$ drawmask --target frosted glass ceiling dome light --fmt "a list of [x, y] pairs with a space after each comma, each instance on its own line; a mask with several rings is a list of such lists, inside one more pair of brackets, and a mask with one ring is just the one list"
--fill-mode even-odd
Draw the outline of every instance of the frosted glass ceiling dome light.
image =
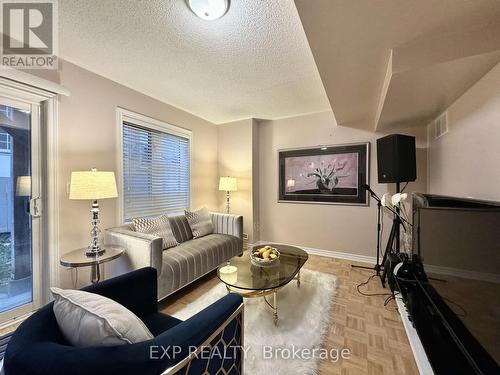
[[229, 8], [230, 0], [187, 0], [187, 3], [190, 9], [199, 17], [205, 20], [215, 20], [225, 15]]

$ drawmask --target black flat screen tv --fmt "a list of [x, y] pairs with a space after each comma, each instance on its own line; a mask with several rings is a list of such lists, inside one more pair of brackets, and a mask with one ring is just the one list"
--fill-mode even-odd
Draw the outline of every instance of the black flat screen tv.
[[[468, 331], [496, 363], [500, 364], [500, 202], [493, 202], [462, 198], [424, 194], [413, 194], [413, 252], [419, 256], [424, 265], [424, 270], [430, 284], [446, 304], [461, 321]], [[456, 338], [460, 345], [461, 336], [457, 333]], [[470, 350], [464, 342], [464, 352]]]

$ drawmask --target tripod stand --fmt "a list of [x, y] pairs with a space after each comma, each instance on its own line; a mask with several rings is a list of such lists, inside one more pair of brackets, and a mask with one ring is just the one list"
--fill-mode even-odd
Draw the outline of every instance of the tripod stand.
[[[380, 248], [381, 226], [381, 200], [371, 189], [366, 183], [363, 188], [370, 193], [370, 196], [377, 201], [377, 242], [376, 255], [377, 261], [374, 267], [361, 266], [357, 265], [353, 265], [350, 267], [357, 268], [375, 270], [377, 277], [381, 277], [380, 273], [382, 269], [382, 265], [379, 263], [380, 255]], [[385, 260], [385, 254], [384, 257]]]
[[395, 251], [396, 255], [400, 253], [400, 226], [402, 223], [398, 215], [394, 215], [393, 223], [383, 258], [382, 263], [384, 267], [383, 273], [380, 278], [381, 278], [381, 282], [383, 287], [385, 287], [385, 282], [388, 275], [388, 271], [390, 267], [386, 267], [386, 264], [388, 256], [393, 253], [394, 247], [394, 241], [396, 241]]
[[[401, 219], [399, 207], [395, 207], [395, 210], [388, 208], [394, 215], [392, 227], [384, 253], [382, 263], [379, 263], [380, 257], [381, 224], [381, 200], [371, 188], [366, 184], [362, 187], [371, 194], [369, 195], [377, 201], [377, 210], [378, 208], [377, 217], [377, 261], [375, 266], [371, 267], [352, 265], [353, 268], [358, 268], [375, 270], [377, 275], [380, 279], [383, 287], [385, 287], [385, 283], [389, 270], [386, 266], [387, 258], [392, 254], [400, 254], [400, 225], [404, 225]], [[400, 193], [400, 183], [396, 183], [396, 192]], [[382, 269], [383, 273], [381, 274]]]
[[[391, 210], [394, 214], [393, 223], [387, 244], [382, 261], [382, 266], [385, 268], [381, 277], [382, 286], [385, 287], [385, 282], [388, 277], [388, 272], [392, 272], [391, 266], [387, 267], [387, 261], [389, 256], [394, 254], [399, 257], [400, 251], [400, 226], [411, 225], [408, 221], [401, 217], [400, 212], [399, 206], [395, 206], [395, 211]], [[396, 181], [396, 192], [400, 194], [400, 183]]]

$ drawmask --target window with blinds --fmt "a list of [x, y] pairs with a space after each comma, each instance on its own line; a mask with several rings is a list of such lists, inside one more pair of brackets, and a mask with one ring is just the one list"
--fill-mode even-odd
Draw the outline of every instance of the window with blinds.
[[157, 216], [161, 214], [182, 211], [190, 207], [190, 137], [185, 137], [126, 121], [122, 121], [122, 152], [123, 158], [122, 173], [123, 177], [122, 194], [123, 204], [122, 209], [124, 222], [128, 222], [137, 217]]

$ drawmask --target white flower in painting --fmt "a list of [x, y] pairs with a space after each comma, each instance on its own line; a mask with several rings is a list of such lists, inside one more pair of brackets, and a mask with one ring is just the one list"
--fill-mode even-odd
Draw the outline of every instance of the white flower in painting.
[[382, 206], [387, 207], [391, 207], [392, 205], [391, 197], [390, 193], [386, 193], [382, 196], [381, 201]]
[[392, 205], [396, 206], [397, 205], [401, 203], [403, 201], [407, 199], [407, 193], [397, 193], [392, 196], [391, 201]]

